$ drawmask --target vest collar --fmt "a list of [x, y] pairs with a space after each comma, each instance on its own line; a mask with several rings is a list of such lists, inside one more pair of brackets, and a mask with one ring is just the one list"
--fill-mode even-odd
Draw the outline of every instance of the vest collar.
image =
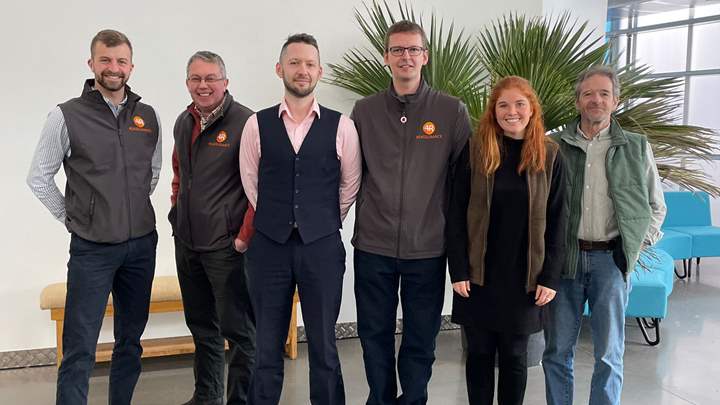
[[[580, 146], [578, 137], [583, 136], [576, 131], [580, 122], [580, 117], [578, 116], [566, 126], [565, 130], [560, 135], [561, 140], [573, 146]], [[628, 140], [626, 135], [614, 116], [612, 115], [609, 129], [609, 133], [611, 140], [611, 146], [617, 146], [627, 144]]]
[[[212, 116], [210, 120], [206, 123], [205, 128], [207, 128], [215, 122], [226, 114], [230, 108], [234, 99], [227, 89], [225, 92], [224, 100], [222, 104], [222, 108], [219, 109], [217, 113]], [[196, 111], [194, 102], [193, 102], [187, 106], [187, 110], [190, 114], [195, 119], [199, 122], [201, 118], [197, 111]]]
[[415, 93], [401, 96], [397, 94], [391, 81], [387, 93], [387, 97], [392, 101], [400, 105], [414, 104], [423, 98], [430, 88], [427, 84], [424, 79], [421, 79], [420, 85]]
[[[99, 90], [95, 89], [95, 79], [87, 79], [84, 84], [83, 90], [81, 94], [81, 98], [94, 102], [99, 103], [105, 104], [106, 102]], [[125, 96], [127, 101], [125, 105], [138, 102], [141, 98], [140, 96], [132, 92], [130, 86], [126, 84], [125, 87]]]

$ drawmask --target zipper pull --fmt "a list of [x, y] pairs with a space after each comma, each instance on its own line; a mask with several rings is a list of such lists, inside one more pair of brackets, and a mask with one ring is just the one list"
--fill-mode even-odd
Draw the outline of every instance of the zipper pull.
[[403, 125], [404, 124], [407, 122], [407, 118], [404, 110], [401, 114], [400, 121]]

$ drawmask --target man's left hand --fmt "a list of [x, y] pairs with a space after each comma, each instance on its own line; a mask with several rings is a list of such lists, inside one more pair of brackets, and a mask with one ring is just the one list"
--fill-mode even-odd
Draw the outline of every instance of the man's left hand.
[[541, 285], [538, 285], [536, 291], [535, 297], [536, 301], [535, 304], [538, 306], [543, 306], [547, 304], [554, 299], [556, 295], [556, 291], [552, 289], [545, 287]]

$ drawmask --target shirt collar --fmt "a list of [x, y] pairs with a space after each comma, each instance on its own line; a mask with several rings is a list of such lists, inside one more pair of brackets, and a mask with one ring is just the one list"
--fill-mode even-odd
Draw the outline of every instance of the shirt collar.
[[[292, 115], [286, 101], [284, 97], [281, 101], [279, 108], [278, 117], [281, 118], [284, 112], [294, 121], [299, 122], [303, 121], [303, 120], [308, 117], [304, 117], [300, 120], [296, 120]], [[320, 111], [319, 104], [314, 97], [311, 109], [308, 115], [315, 113], [317, 118], [320, 119]]]
[[578, 136], [581, 140], [590, 141], [594, 139], [599, 140], [605, 140], [605, 139], [609, 138], [610, 125], [602, 129], [592, 138], [588, 137], [581, 129], [580, 123], [578, 123], [577, 128], [577, 134]]
[[223, 109], [227, 98], [227, 94], [226, 92], [222, 101], [211, 113], [206, 116], [202, 114], [195, 103], [192, 104], [193, 111], [195, 112], [200, 119], [201, 127], [201, 131], [205, 129], [209, 123], [213, 121], [216, 116], [218, 116]]

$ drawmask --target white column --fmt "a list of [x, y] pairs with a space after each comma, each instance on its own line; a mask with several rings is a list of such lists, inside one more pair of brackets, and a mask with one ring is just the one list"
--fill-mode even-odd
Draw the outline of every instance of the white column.
[[597, 36], [604, 36], [605, 32], [605, 25], [607, 13], [608, 0], [542, 0], [542, 12], [544, 16], [557, 16], [569, 10], [572, 18], [578, 18], [578, 22], [581, 24], [585, 21], [589, 21], [588, 29], [593, 30]]

